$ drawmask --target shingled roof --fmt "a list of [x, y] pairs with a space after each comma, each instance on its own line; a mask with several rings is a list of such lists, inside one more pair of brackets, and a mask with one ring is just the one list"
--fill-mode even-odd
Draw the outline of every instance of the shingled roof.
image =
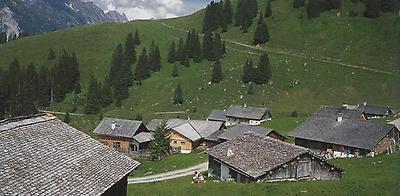
[[[249, 132], [236, 138], [218, 145], [208, 150], [208, 154], [213, 157], [254, 178], [257, 178], [274, 169], [306, 153], [310, 153], [308, 149], [291, 144], [268, 137], [262, 136]], [[232, 154], [229, 156], [228, 150]]]
[[211, 121], [217, 121], [226, 122], [227, 120], [226, 115], [226, 111], [220, 110], [213, 110], [210, 114], [207, 119]]
[[260, 127], [258, 126], [253, 126], [241, 124], [240, 124], [232, 127], [226, 131], [225, 131], [220, 135], [217, 137], [220, 139], [226, 140], [230, 140], [242, 135], [243, 133], [250, 132], [257, 134], [261, 136], [269, 136], [267, 135], [274, 131], [273, 129]]
[[[142, 121], [127, 120], [112, 118], [104, 118], [98, 125], [95, 129], [93, 133], [100, 135], [118, 137], [132, 138], [136, 133], [139, 128], [144, 125]], [[114, 130], [112, 130], [112, 126], [111, 126], [114, 121], [116, 124], [116, 126]]]
[[203, 138], [203, 139], [209, 136], [215, 132], [219, 130], [220, 130], [224, 123], [215, 121], [193, 120], [173, 119], [169, 119], [167, 122], [167, 128], [170, 129], [177, 131], [179, 133], [192, 141], [196, 141]]
[[344, 120], [345, 119], [360, 119], [360, 117], [364, 114], [363, 110], [355, 109], [348, 109], [341, 107], [336, 107], [322, 106], [318, 112], [315, 115], [327, 117], [332, 117], [334, 118], [341, 114]]
[[380, 106], [365, 104], [361, 105], [356, 109], [358, 109], [364, 111], [364, 113], [368, 115], [379, 116], [386, 116], [391, 115], [391, 112], [390, 107], [384, 106]]
[[45, 116], [36, 116], [23, 120], [8, 120], [0, 122], [0, 195], [101, 195], [108, 189], [127, 175], [140, 164], [139, 163], [108, 147], [93, 139], [84, 133], [73, 128], [53, 117]]
[[269, 113], [267, 108], [251, 107], [245, 107], [233, 105], [229, 107], [226, 112], [226, 116], [231, 117], [248, 119], [257, 120], [261, 120], [264, 116], [269, 117]]
[[165, 120], [159, 119], [153, 119], [149, 122], [148, 122], [146, 126], [148, 130], [153, 131], [155, 131], [157, 127], [161, 126], [164, 121]]
[[357, 120], [353, 119], [344, 119], [339, 122], [336, 117], [332, 117], [320, 115], [317, 113], [308, 119], [293, 131], [289, 133], [289, 136], [296, 138], [299, 138], [327, 143], [342, 145], [352, 147], [369, 150], [376, 146], [376, 144], [394, 128], [394, 125], [382, 124], [366, 121]]

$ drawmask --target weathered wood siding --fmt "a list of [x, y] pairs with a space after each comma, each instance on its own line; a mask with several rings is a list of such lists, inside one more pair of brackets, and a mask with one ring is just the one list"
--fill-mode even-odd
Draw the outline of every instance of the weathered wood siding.
[[120, 144], [120, 149], [116, 149], [118, 150], [129, 151], [131, 150], [130, 144], [132, 141], [131, 139], [123, 138], [114, 137], [106, 136], [99, 136], [99, 141], [107, 145], [108, 146], [113, 148], [115, 142]]
[[176, 148], [181, 149], [181, 151], [189, 152], [193, 149], [193, 145], [192, 141], [175, 131], [170, 131], [169, 134], [170, 140], [170, 144], [172, 148]]
[[396, 150], [397, 150], [398, 142], [398, 138], [399, 138], [397, 129], [394, 129], [386, 136], [374, 147], [372, 151], [373, 151], [375, 155], [380, 154], [387, 153], [391, 153]]

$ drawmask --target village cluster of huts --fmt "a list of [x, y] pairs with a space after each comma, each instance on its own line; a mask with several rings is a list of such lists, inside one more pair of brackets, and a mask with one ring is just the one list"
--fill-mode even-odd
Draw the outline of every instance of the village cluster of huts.
[[387, 124], [374, 122], [369, 119], [399, 115], [399, 111], [394, 111], [387, 107], [362, 104], [357, 106], [345, 105], [341, 107], [323, 107], [287, 135], [294, 138], [294, 144], [286, 142], [287, 138], [275, 130], [257, 126], [273, 117], [267, 108], [240, 106], [231, 106], [225, 110], [214, 110], [206, 120], [178, 119], [154, 119], [145, 125], [142, 121], [105, 118], [101, 121], [93, 132], [99, 138], [96, 140], [64, 123], [51, 115], [45, 114], [8, 119], [0, 121], [0, 177], [0, 193], [7, 195], [51, 195], [61, 193], [68, 195], [126, 195], [128, 174], [141, 164], [120, 152], [146, 154], [150, 143], [154, 138], [154, 133], [161, 124], [165, 124], [171, 147], [182, 153], [188, 153], [198, 148], [206, 150], [209, 156], [208, 175], [213, 176], [225, 181], [248, 182], [312, 179], [327, 180], [340, 179], [344, 170], [326, 161], [330, 158], [374, 156], [395, 151], [399, 148], [400, 133], [399, 135], [400, 118]]

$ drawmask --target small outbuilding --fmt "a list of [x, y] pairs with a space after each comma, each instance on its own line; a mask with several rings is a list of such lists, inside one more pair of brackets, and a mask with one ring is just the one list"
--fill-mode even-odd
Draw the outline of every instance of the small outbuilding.
[[271, 120], [272, 116], [268, 108], [255, 107], [241, 106], [232, 105], [227, 109], [226, 113], [227, 123], [226, 121], [226, 126], [230, 126], [238, 124], [259, 125], [263, 122], [268, 121], [266, 120]]
[[385, 106], [371, 105], [365, 102], [366, 103], [360, 104], [357, 108], [358, 110], [362, 110], [365, 114], [367, 118], [378, 118], [385, 117], [393, 115], [393, 113], [390, 107], [389, 106]]
[[222, 110], [213, 110], [210, 114], [207, 119], [209, 121], [217, 121], [225, 123], [227, 122], [226, 111]]
[[313, 154], [308, 149], [291, 144], [269, 137], [262, 136], [249, 132], [231, 140], [215, 146], [208, 151], [209, 157], [209, 165], [208, 170], [209, 176], [217, 177], [224, 181], [233, 181], [246, 183], [250, 182], [269, 181], [302, 180], [302, 179], [311, 180], [333, 180], [341, 178], [343, 170], [327, 162], [322, 158]]

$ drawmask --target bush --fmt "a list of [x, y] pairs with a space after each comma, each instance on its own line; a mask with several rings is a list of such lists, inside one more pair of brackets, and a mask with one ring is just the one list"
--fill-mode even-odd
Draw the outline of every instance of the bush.
[[296, 110], [292, 112], [291, 117], [298, 117], [298, 112]]

